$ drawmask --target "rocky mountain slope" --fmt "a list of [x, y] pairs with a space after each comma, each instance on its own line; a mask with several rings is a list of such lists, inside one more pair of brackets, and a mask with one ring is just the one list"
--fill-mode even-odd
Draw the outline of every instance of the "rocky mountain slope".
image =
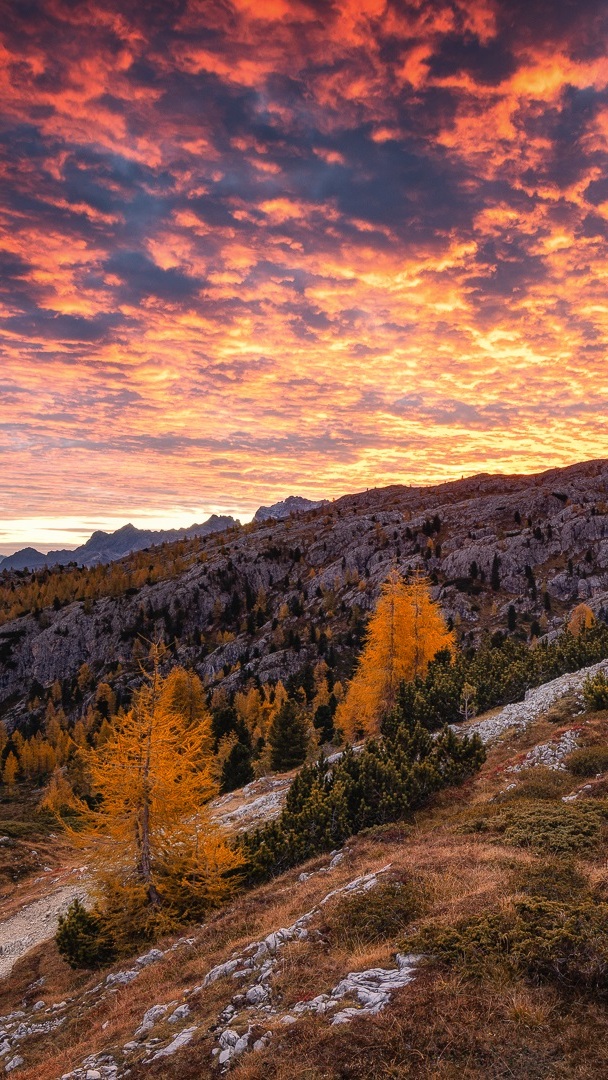
[[112, 533], [96, 530], [84, 544], [74, 549], [52, 550], [45, 554], [32, 547], [27, 547], [0, 559], [0, 570], [36, 570], [42, 567], [59, 565], [64, 566], [74, 563], [80, 566], [90, 566], [114, 561], [134, 552], [152, 546], [220, 532], [238, 523], [231, 516], [220, 516], [213, 514], [203, 524], [195, 524], [183, 529], [161, 530], [141, 530], [129, 523]]
[[176, 563], [170, 544], [166, 549], [166, 573], [162, 580], [136, 588], [107, 589], [107, 595], [31, 613], [0, 626], [0, 702], [9, 726], [27, 713], [25, 702], [36, 686], [74, 678], [82, 662], [90, 663], [98, 679], [120, 667], [117, 681], [133, 681], [138, 642], [165, 637], [178, 662], [193, 666], [210, 684], [235, 689], [254, 677], [262, 682], [298, 677], [307, 666], [325, 658], [337, 677], [349, 674], [369, 612], [377, 600], [380, 585], [393, 564], [405, 573], [422, 566], [429, 575], [443, 611], [466, 641], [498, 629], [526, 636], [558, 630], [573, 607], [584, 599], [600, 615], [608, 606], [608, 461], [600, 460], [532, 476], [479, 476], [434, 487], [372, 489], [282, 520], [267, 520], [190, 542]]

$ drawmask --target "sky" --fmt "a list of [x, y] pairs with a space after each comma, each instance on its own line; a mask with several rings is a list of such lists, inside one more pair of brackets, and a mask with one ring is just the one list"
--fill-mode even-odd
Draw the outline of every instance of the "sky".
[[31, 543], [43, 548], [77, 544], [96, 527], [186, 525], [215, 511], [249, 518], [257, 506], [292, 494], [330, 498], [376, 485], [433, 483], [479, 472], [529, 472], [608, 455], [608, 255], [608, 3], [599, 0], [74, 0], [0, 0], [0, 553]]

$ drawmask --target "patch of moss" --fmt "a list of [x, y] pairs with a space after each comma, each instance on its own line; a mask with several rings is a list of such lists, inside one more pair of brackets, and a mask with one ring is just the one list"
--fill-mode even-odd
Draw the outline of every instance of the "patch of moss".
[[513, 875], [512, 882], [513, 889], [517, 892], [554, 901], [560, 900], [569, 901], [576, 897], [581, 897], [589, 894], [589, 883], [587, 878], [571, 859], [553, 857], [536, 861], [530, 865], [517, 867]]
[[566, 763], [570, 772], [577, 776], [586, 777], [594, 777], [608, 771], [608, 746], [595, 745], [581, 748], [572, 752], [567, 758]]
[[501, 801], [510, 802], [521, 799], [531, 799], [554, 800], [558, 799], [571, 790], [572, 784], [571, 779], [564, 772], [543, 767], [533, 767], [519, 773], [517, 785], [502, 795]]

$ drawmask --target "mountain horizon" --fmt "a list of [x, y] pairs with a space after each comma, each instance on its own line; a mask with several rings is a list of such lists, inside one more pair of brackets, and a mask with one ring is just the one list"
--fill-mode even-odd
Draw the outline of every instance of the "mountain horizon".
[[[230, 515], [211, 514], [205, 522], [173, 529], [142, 529], [129, 522], [113, 531], [95, 530], [83, 544], [57, 549], [51, 548], [44, 552], [32, 545], [17, 547], [11, 552], [0, 557], [0, 570], [24, 569], [35, 570], [44, 566], [67, 565], [73, 562], [79, 565], [94, 565], [101, 562], [109, 562], [146, 547], [221, 531], [241, 524], [240, 520]], [[284, 499], [269, 506], [260, 506], [251, 520], [261, 521], [267, 518], [280, 519], [296, 512], [303, 512], [321, 506], [325, 500], [315, 501], [299, 496], [288, 496]]]

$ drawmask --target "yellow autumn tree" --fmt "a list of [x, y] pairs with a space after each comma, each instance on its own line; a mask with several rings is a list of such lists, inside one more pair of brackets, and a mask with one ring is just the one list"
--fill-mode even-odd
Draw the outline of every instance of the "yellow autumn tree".
[[196, 672], [186, 671], [185, 667], [174, 667], [161, 682], [159, 690], [159, 704], [166, 712], [175, 714], [188, 727], [197, 727], [201, 738], [201, 746], [205, 754], [211, 754], [213, 745], [212, 716], [207, 707], [205, 688]]
[[589, 628], [595, 624], [595, 617], [591, 609], [585, 603], [581, 603], [574, 608], [571, 614], [568, 624], [568, 629], [575, 637], [579, 636], [582, 631]]
[[206, 707], [194, 680], [182, 671], [163, 680], [160, 674], [157, 651], [153, 649], [154, 670], [127, 713], [114, 718], [108, 737], [85, 755], [94, 809], [80, 800], [81, 827], [70, 834], [78, 845], [87, 849], [100, 885], [100, 905], [109, 920], [115, 939], [152, 935], [182, 920], [199, 919], [230, 892], [241, 860], [206, 814], [205, 806], [218, 791]]
[[380, 599], [368, 625], [366, 639], [356, 672], [337, 711], [336, 724], [343, 729], [348, 737], [352, 738], [360, 731], [367, 735], [377, 733], [383, 716], [393, 707], [401, 681], [410, 681], [425, 673], [428, 663], [440, 649], [452, 649], [454, 644], [453, 634], [448, 630], [437, 604], [431, 599], [428, 580], [419, 574], [410, 582], [405, 582], [397, 571], [392, 571], [382, 588]]
[[82, 805], [75, 793], [72, 785], [66, 777], [64, 769], [57, 767], [53, 772], [39, 804], [40, 809], [48, 811], [57, 815], [71, 811], [78, 812]]
[[4, 766], [2, 774], [2, 780], [7, 789], [9, 797], [13, 794], [14, 786], [19, 769], [19, 764], [17, 758], [13, 752], [9, 750]]

